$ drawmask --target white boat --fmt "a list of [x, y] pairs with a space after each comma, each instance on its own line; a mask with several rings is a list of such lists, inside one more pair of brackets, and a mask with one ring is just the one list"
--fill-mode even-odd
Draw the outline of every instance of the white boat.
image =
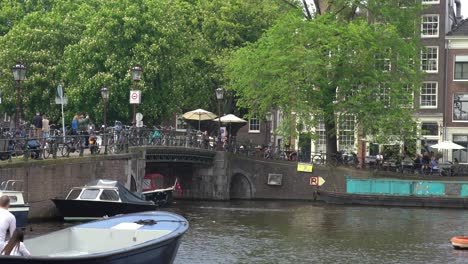
[[29, 211], [30, 207], [29, 204], [25, 203], [23, 193], [23, 181], [19, 180], [9, 180], [7, 181], [3, 181], [0, 186], [0, 196], [5, 195], [9, 196], [10, 200], [10, 206], [9, 211], [15, 216], [16, 220], [16, 226], [20, 228], [26, 227]]
[[188, 228], [188, 220], [176, 214], [165, 212], [143, 212], [132, 214], [117, 216], [79, 225], [44, 235], [25, 240], [25, 244], [31, 254], [29, 258], [10, 256], [1, 256], [0, 261], [4, 263], [32, 263], [36, 264], [55, 263], [78, 263], [82, 264], [93, 263], [147, 264], [154, 263], [172, 263], [175, 258], [182, 237]]

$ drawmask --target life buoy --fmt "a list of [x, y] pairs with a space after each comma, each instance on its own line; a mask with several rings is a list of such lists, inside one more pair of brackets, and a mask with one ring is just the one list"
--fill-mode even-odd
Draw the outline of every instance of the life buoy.
[[468, 249], [468, 236], [456, 236], [452, 238], [451, 237], [450, 241], [453, 247], [456, 248]]

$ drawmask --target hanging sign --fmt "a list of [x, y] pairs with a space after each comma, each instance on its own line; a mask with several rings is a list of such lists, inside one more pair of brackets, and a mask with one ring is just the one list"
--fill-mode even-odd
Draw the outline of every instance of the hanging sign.
[[297, 171], [300, 172], [312, 172], [313, 170], [313, 165], [308, 163], [298, 163], [297, 167]]
[[131, 91], [130, 92], [130, 104], [140, 104], [141, 102], [141, 91], [139, 90], [133, 90]]
[[309, 184], [313, 186], [322, 186], [325, 182], [325, 181], [322, 177], [318, 176], [311, 176], [309, 180]]

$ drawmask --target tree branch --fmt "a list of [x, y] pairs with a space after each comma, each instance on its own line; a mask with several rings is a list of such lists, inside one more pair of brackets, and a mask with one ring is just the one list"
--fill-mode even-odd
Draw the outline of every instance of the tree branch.
[[280, 0], [291, 7], [292, 7], [297, 9], [298, 7], [298, 6], [287, 0]]
[[316, 13], [321, 15], [322, 13], [321, 14], [320, 0], [314, 0], [314, 4], [316, 9]]
[[306, 14], [306, 18], [309, 20], [312, 20], [313, 18], [311, 14], [307, 4], [305, 0], [302, 0]]

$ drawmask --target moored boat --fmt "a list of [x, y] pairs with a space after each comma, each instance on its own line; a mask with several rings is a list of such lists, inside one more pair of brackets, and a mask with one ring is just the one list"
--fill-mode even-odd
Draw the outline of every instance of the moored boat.
[[22, 189], [23, 187], [22, 185], [23, 181], [19, 180], [9, 180], [1, 183], [0, 188], [0, 196], [5, 195], [9, 196], [10, 200], [10, 206], [9, 211], [15, 216], [16, 220], [16, 226], [20, 228], [26, 227], [30, 208], [29, 204], [25, 203]]
[[74, 187], [68, 194], [65, 199], [52, 199], [58, 210], [65, 220], [84, 220], [97, 219], [106, 216], [114, 216], [114, 215], [156, 210], [158, 207], [154, 202], [145, 200], [126, 189], [124, 185], [116, 181], [99, 179], [80, 187]]
[[452, 245], [455, 249], [468, 249], [468, 237], [466, 236], [456, 236], [452, 238], [451, 237], [450, 241]]
[[468, 199], [448, 197], [420, 196], [408, 196], [373, 194], [365, 194], [343, 193], [318, 190], [317, 195], [318, 199], [327, 203], [333, 204], [352, 205], [363, 205], [386, 206], [411, 207], [445, 208], [468, 208]]
[[175, 258], [182, 237], [188, 228], [188, 221], [179, 215], [165, 212], [144, 212], [113, 217], [83, 224], [29, 239], [24, 242], [32, 256], [27, 258], [10, 256], [1, 256], [1, 261], [14, 264], [25, 263], [41, 264], [50, 263], [70, 264], [107, 263], [111, 264], [116, 263], [148, 264], [153, 263], [172, 263]]
[[164, 188], [165, 184], [164, 176], [160, 174], [146, 174], [143, 181], [143, 187], [142, 196], [146, 199], [144, 200], [152, 201], [156, 204], [162, 206], [170, 205], [173, 200], [173, 193], [178, 185], [178, 180], [177, 177], [173, 185], [166, 188]]
[[455, 181], [407, 179], [373, 178], [355, 178], [348, 176], [346, 179], [346, 191], [342, 192], [337, 192], [325, 190], [318, 190], [316, 193], [318, 199], [328, 203], [339, 204], [367, 205], [390, 206], [426, 207], [445, 208], [468, 208], [468, 182], [464, 181]]

